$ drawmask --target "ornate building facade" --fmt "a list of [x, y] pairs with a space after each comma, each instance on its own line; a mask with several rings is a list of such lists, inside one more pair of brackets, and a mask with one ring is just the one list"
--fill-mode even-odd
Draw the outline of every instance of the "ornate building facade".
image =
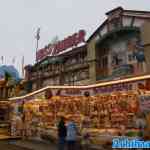
[[[136, 76], [148, 73], [150, 60], [149, 53], [149, 49], [150, 39], [148, 34], [150, 30], [149, 28], [150, 16], [150, 12], [145, 11], [131, 10], [125, 10], [121, 7], [118, 7], [106, 13], [107, 18], [86, 41], [84, 40], [85, 32], [81, 30], [68, 38], [64, 40], [59, 42], [55, 45], [49, 45], [43, 49], [39, 50], [37, 57], [40, 61], [38, 61], [35, 65], [31, 66], [26, 66], [26, 80], [31, 81], [33, 90], [39, 89], [48, 85], [84, 85], [93, 84], [97, 82], [120, 79], [121, 78], [127, 78], [132, 76]], [[69, 48], [70, 47], [73, 49], [62, 53], [61, 52]], [[78, 46], [79, 42], [84, 42], [84, 45]]]
[[[88, 49], [88, 55], [89, 59], [95, 60], [90, 66], [90, 78], [92, 78], [92, 83], [99, 82], [105, 80], [115, 80], [121, 78], [126, 78], [131, 76], [135, 76], [148, 73], [148, 69], [149, 57], [147, 57], [146, 53], [145, 37], [149, 35], [144, 32], [145, 27], [144, 26], [150, 22], [150, 12], [133, 10], [125, 10], [121, 7], [112, 10], [106, 13], [107, 18], [100, 26], [91, 36], [87, 41]], [[148, 24], [147, 29], [148, 31]], [[147, 42], [150, 43], [150, 41]]]
[[82, 45], [84, 46], [77, 47], [70, 51], [65, 53], [58, 56], [48, 56], [43, 60], [39, 62], [33, 66], [26, 66], [26, 78], [32, 82], [32, 87], [34, 90], [43, 87], [50, 85], [77, 85], [88, 84], [89, 80], [89, 65], [87, 61], [87, 49], [86, 45]]

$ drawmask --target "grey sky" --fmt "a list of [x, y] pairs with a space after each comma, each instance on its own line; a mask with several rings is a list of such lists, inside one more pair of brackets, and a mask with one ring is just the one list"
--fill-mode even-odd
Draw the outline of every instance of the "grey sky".
[[37, 27], [41, 26], [41, 37], [39, 47], [43, 47], [56, 35], [58, 35], [60, 40], [73, 33], [78, 31], [80, 29], [85, 29], [87, 32], [87, 37], [92, 34], [99, 25], [104, 21], [106, 12], [118, 6], [122, 6], [124, 9], [149, 10], [149, 0], [88, 0], [0, 0], [0, 45], [0, 56], [4, 56], [4, 60], [5, 64], [11, 64], [13, 57], [17, 57], [16, 58], [15, 66], [20, 69], [21, 67], [21, 58], [24, 54], [25, 58], [25, 64], [34, 63], [35, 59], [35, 49], [36, 45], [35, 38], [35, 34]]

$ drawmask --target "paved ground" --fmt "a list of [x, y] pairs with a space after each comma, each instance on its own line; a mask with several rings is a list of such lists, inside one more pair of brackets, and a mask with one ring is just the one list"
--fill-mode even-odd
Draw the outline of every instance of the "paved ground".
[[[10, 143], [17, 146], [15, 147], [10, 147], [11, 149], [9, 150], [58, 150], [57, 147], [57, 145], [49, 142], [47, 143], [40, 142], [34, 141], [20, 141], [22, 140], [18, 141], [20, 140], [16, 141], [13, 143], [12, 142]], [[112, 149], [111, 146], [105, 145], [107, 146], [103, 147], [99, 146], [95, 148], [94, 147], [92, 148], [87, 149], [89, 150], [119, 150], [117, 149]], [[78, 147], [76, 150], [88, 150], [86, 149], [82, 149]], [[129, 149], [119, 149], [122, 150], [131, 150]], [[145, 150], [143, 149], [133, 149], [136, 150]], [[22, 147], [27, 147], [25, 148], [20, 148]], [[1, 149], [4, 150], [6, 149]], [[66, 148], [65, 150], [67, 150]]]
[[[8, 141], [4, 140], [6, 141], [0, 141], [0, 150], [57, 150], [57, 145], [49, 142], [47, 143], [44, 142], [43, 144], [43, 142], [27, 140], [6, 140]], [[91, 148], [88, 150], [111, 150], [113, 149], [106, 147], [108, 148], [101, 148], [99, 145], [99, 147], [95, 149], [96, 148]], [[77, 148], [77, 150], [82, 150], [79, 148]]]
[[24, 148], [14, 145], [10, 144], [9, 141], [0, 141], [0, 149], [3, 150], [30, 150], [32, 149]]
[[23, 147], [27, 148], [31, 150], [57, 150], [57, 148], [55, 144], [47, 143], [45, 143], [37, 141], [22, 140], [19, 140], [15, 141], [11, 141], [10, 143], [13, 145], [20, 146], [18, 147]]
[[[11, 144], [16, 145], [21, 147], [25, 147], [33, 150], [58, 150], [57, 147], [57, 145], [53, 143], [50, 143], [50, 141], [48, 142], [44, 142], [44, 143], [39, 141], [23, 140], [25, 141], [21, 140], [17, 140], [19, 141], [15, 141], [11, 142]], [[107, 147], [108, 148], [103, 148], [99, 146], [97, 148], [93, 148], [95, 147], [88, 149], [91, 150], [112, 150], [110, 149]], [[77, 150], [84, 150], [79, 146], [77, 146]]]
[[[9, 140], [11, 141], [0, 141], [0, 150], [57, 150], [57, 146], [54, 144], [50, 143], [46, 143], [34, 141], [25, 141], [19, 140], [15, 141]], [[100, 147], [95, 149], [91, 148], [93, 149], [90, 148], [89, 150], [116, 150], [118, 149], [113, 149], [109, 147], [101, 148]], [[77, 150], [82, 150], [79, 148], [77, 148]], [[124, 150], [129, 150], [127, 149], [121, 149]], [[138, 148], [137, 150], [139, 150]]]

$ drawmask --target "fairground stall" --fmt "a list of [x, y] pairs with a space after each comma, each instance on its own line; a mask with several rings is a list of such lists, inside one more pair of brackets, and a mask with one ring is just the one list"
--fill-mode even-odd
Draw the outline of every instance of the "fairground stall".
[[0, 139], [3, 139], [9, 136], [10, 136], [10, 127], [9, 112], [9, 101], [4, 99], [6, 99], [6, 98], [8, 86], [6, 86], [6, 81], [3, 79], [1, 73], [2, 75], [1, 67], [0, 69]]
[[10, 136], [10, 127], [9, 112], [10, 111], [9, 102], [8, 101], [0, 101], [0, 139], [3, 139]]
[[[139, 135], [139, 127], [137, 127], [135, 122], [139, 118], [145, 118], [148, 124], [147, 129], [149, 131], [150, 123], [150, 117], [149, 113], [150, 107], [149, 103], [150, 97], [149, 93], [150, 87], [150, 75], [145, 75], [132, 78], [100, 83], [98, 84], [87, 86], [49, 86], [45, 88], [40, 90], [21, 97], [11, 98], [12, 116], [13, 117], [20, 116], [20, 118], [24, 118], [22, 125], [25, 130], [26, 128], [26, 136], [43, 140], [47, 140], [51, 139], [56, 140], [57, 136], [57, 126], [58, 120], [60, 116], [65, 116], [66, 120], [71, 117], [75, 120], [82, 135], [85, 130], [89, 133], [90, 137], [90, 143], [96, 145], [104, 143], [111, 141], [113, 137], [119, 136], [138, 137]], [[17, 130], [14, 125], [12, 132], [13, 135], [16, 134]], [[12, 119], [12, 127], [15, 119]]]

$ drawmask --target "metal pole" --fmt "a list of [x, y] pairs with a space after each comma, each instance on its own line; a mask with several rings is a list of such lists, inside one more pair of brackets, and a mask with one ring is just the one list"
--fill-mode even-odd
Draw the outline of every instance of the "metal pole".
[[36, 51], [37, 53], [38, 49], [38, 38], [37, 40]]
[[38, 48], [38, 44], [39, 40], [37, 38], [36, 49], [36, 63], [37, 61], [37, 56]]
[[72, 74], [72, 84], [74, 87], [74, 71]]
[[[40, 37], [40, 28], [38, 28], [36, 32], [36, 38], [35, 36], [36, 40], [36, 57], [35, 55], [36, 59], [35, 57], [36, 64], [38, 62], [37, 58], [38, 46], [39, 42], [38, 44]], [[36, 82], [36, 89], [39, 89], [39, 82], [40, 78], [39, 80], [38, 70], [36, 69], [37, 78], [35, 78], [39, 81]]]
[[37, 56], [38, 48], [40, 37], [40, 28], [38, 28], [36, 34], [36, 43], [37, 41], [36, 46], [36, 63], [37, 61]]

